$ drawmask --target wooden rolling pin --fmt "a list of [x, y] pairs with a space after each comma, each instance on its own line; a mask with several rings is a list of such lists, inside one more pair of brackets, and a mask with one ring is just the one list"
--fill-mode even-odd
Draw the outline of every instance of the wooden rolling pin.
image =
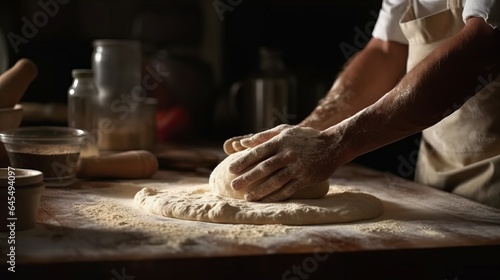
[[31, 82], [35, 79], [38, 74], [38, 70], [35, 64], [31, 61], [27, 59], [23, 58], [16, 62], [16, 64], [0, 75], [0, 108], [7, 108], [12, 107], [19, 102]]
[[158, 162], [156, 156], [150, 152], [145, 150], [135, 150], [100, 156], [93, 158], [80, 158], [77, 174], [77, 177], [84, 179], [97, 178], [131, 179], [141, 179], [150, 178], [158, 169]]

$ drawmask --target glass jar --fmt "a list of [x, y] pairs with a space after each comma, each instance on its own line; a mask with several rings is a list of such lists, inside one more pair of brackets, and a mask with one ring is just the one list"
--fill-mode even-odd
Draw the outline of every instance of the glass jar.
[[127, 40], [95, 40], [94, 45], [92, 67], [95, 74], [95, 82], [99, 93], [97, 101], [99, 110], [98, 128], [99, 132], [98, 145], [99, 149], [113, 151], [137, 149], [141, 149], [141, 136], [139, 128], [141, 125], [140, 112], [142, 107], [142, 103], [147, 99], [146, 92], [141, 85], [141, 70], [142, 60], [141, 45], [139, 41]]
[[97, 126], [96, 103], [98, 92], [94, 82], [94, 74], [92, 70], [86, 69], [74, 69], [72, 72], [73, 82], [68, 91], [68, 126], [74, 128], [82, 129], [87, 131], [87, 138], [82, 149], [81, 154], [82, 157], [89, 157], [98, 156], [99, 153], [97, 145]]

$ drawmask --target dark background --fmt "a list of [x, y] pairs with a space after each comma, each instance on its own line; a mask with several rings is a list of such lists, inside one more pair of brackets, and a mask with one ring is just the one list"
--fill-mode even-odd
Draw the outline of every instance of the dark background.
[[[238, 0], [147, 0], [59, 0], [20, 0], [16, 1], [2, 0], [0, 4], [0, 23], [5, 36], [10, 33], [22, 36], [27, 21], [33, 23], [39, 13], [46, 13], [48, 20], [43, 26], [37, 27], [33, 37], [18, 46], [18, 53], [13, 46], [9, 47], [9, 65], [13, 65], [20, 57], [27, 57], [34, 61], [40, 71], [39, 75], [26, 92], [21, 102], [66, 104], [67, 100], [67, 91], [72, 81], [71, 70], [77, 68], [91, 68], [92, 42], [97, 39], [140, 39], [143, 44], [144, 64], [162, 61], [173, 73], [165, 85], [151, 95], [168, 95], [165, 109], [178, 105], [185, 106], [194, 119], [191, 133], [178, 135], [173, 141], [179, 142], [222, 141], [236, 133], [235, 122], [227, 113], [226, 99], [230, 85], [243, 77], [256, 67], [257, 49], [262, 46], [273, 47], [282, 50], [287, 69], [296, 76], [298, 83], [298, 107], [295, 113], [297, 122], [306, 116], [325, 93], [350, 56], [340, 48], [348, 46], [351, 50], [362, 48], [374, 25], [382, 1], [364, 0]], [[388, 171], [407, 178], [413, 178], [413, 165], [417, 148], [417, 135], [357, 158], [356, 162], [384, 171]], [[57, 11], [49, 16], [40, 2], [57, 4]], [[23, 125], [31, 124], [37, 120], [24, 121]]]

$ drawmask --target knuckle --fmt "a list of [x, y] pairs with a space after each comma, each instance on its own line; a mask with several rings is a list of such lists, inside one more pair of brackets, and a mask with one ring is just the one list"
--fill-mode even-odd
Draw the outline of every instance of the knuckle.
[[241, 145], [239, 141], [234, 141], [233, 143], [232, 141], [232, 146], [234, 150], [239, 151], [241, 148], [240, 149]]
[[255, 180], [260, 178], [263, 172], [261, 169], [256, 169], [251, 172], [244, 175], [240, 178], [246, 182], [251, 182], [255, 181]]
[[286, 172], [280, 172], [274, 176], [271, 180], [271, 183], [274, 185], [282, 186], [284, 184], [289, 181], [289, 174]]
[[245, 167], [245, 161], [244, 163], [243, 159], [239, 159], [234, 161], [229, 164], [229, 169], [228, 167], [229, 172], [235, 174], [241, 170], [239, 169], [242, 169], [244, 165]]
[[297, 159], [297, 152], [293, 150], [288, 150], [283, 153], [283, 155], [284, 159], [288, 161], [293, 161]]
[[227, 140], [223, 145], [223, 147], [224, 151], [228, 154], [232, 153], [234, 150], [232, 146], [232, 142], [229, 140]]
[[268, 195], [273, 192], [278, 188], [272, 185], [262, 185], [257, 188], [255, 188], [252, 194], [260, 199]]
[[246, 176], [241, 176], [239, 177], [238, 177], [232, 180], [232, 185], [235, 186], [239, 186], [247, 182], [247, 180]]
[[277, 169], [284, 164], [281, 162], [283, 161], [280, 157], [274, 156], [270, 158], [261, 163], [260, 166], [261, 168], [269, 171], [273, 171]]
[[253, 157], [259, 158], [266, 154], [270, 149], [271, 148], [269, 145], [265, 144], [257, 146], [251, 150], [251, 153]]
[[271, 170], [274, 166], [274, 164], [273, 160], [267, 160], [259, 164], [259, 169], [267, 170]]
[[288, 124], [280, 124], [279, 126], [280, 130], [285, 130], [291, 128], [292, 126]]
[[289, 134], [301, 129], [302, 128], [300, 128], [296, 126], [288, 126], [286, 130], [284, 132], [288, 134]]
[[279, 130], [284, 130], [290, 127], [290, 125], [286, 124], [281, 124], [277, 126], [276, 129]]
[[297, 188], [295, 187], [287, 187], [289, 188], [284, 188], [282, 192], [285, 197], [286, 195], [286, 199], [287, 198], [293, 195], [297, 190]]

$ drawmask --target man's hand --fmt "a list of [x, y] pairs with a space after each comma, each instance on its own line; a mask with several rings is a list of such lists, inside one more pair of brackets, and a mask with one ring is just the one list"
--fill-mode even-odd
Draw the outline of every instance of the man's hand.
[[223, 149], [224, 151], [227, 155], [235, 153], [242, 150], [243, 150], [247, 149], [241, 145], [241, 140], [251, 137], [254, 134], [248, 134], [246, 135], [233, 137], [225, 141], [223, 145]]
[[224, 152], [229, 155], [258, 145], [267, 141], [277, 135], [282, 131], [292, 126], [285, 124], [283, 124], [268, 130], [255, 134], [249, 134], [241, 136], [233, 137], [225, 141], [223, 145]]
[[[244, 188], [263, 178], [268, 178], [263, 183], [255, 187], [244, 196], [247, 201], [256, 201], [260, 200], [266, 202], [282, 201], [288, 198], [298, 190], [328, 179], [340, 164], [336, 156], [341, 150], [340, 137], [327, 136], [321, 132], [311, 128], [295, 127], [288, 127], [280, 131], [278, 129], [267, 131], [244, 140], [243, 143], [253, 147], [249, 154], [230, 164], [229, 171], [234, 174], [242, 174], [232, 181], [232, 187], [236, 190]], [[272, 134], [278, 132], [277, 136]]]

